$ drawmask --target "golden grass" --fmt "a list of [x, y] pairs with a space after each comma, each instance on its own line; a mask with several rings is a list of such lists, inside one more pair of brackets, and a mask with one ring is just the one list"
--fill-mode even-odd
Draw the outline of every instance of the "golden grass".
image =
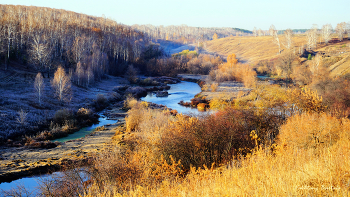
[[314, 149], [302, 150], [297, 149], [279, 150], [275, 156], [261, 149], [257, 150], [254, 154], [244, 159], [238, 161], [229, 166], [223, 167], [217, 170], [206, 169], [202, 170], [192, 170], [184, 180], [163, 181], [157, 188], [150, 188], [139, 186], [135, 186], [131, 192], [121, 194], [116, 191], [103, 192], [96, 196], [349, 196], [350, 172], [350, 150], [349, 138], [341, 141], [333, 147], [319, 150], [316, 155]]
[[[199, 121], [195, 118], [190, 118], [180, 114], [174, 118], [164, 111], [146, 109], [141, 103], [136, 103], [128, 113], [128, 117], [137, 116], [144, 117], [132, 122], [132, 126], [137, 132], [131, 134], [139, 145], [129, 159], [125, 161], [113, 155], [106, 160], [111, 167], [107, 166], [111, 173], [116, 171], [126, 170], [124, 176], [128, 175], [130, 169], [135, 169], [136, 182], [102, 180], [103, 187], [95, 183], [88, 188], [89, 192], [84, 196], [226, 196], [350, 196], [350, 121], [346, 119], [341, 119], [322, 113], [311, 113], [297, 114], [288, 118], [285, 124], [281, 126], [279, 136], [275, 143], [270, 146], [256, 148], [248, 156], [235, 158], [229, 163], [222, 165], [216, 169], [204, 166], [200, 169], [192, 168], [185, 177], [172, 175], [178, 173], [180, 161], [165, 162], [163, 157], [157, 157], [160, 151], [157, 147], [159, 140], [166, 130], [172, 125], [170, 131], [177, 131], [179, 135], [192, 126], [191, 122]], [[283, 93], [270, 92], [275, 96]], [[285, 100], [283, 95], [278, 99]], [[121, 176], [122, 180], [129, 178]], [[100, 161], [98, 166], [105, 166], [108, 164], [100, 165]], [[117, 170], [113, 166], [121, 168]], [[131, 121], [127, 119], [126, 124]], [[140, 173], [141, 169], [145, 172]]]
[[[272, 36], [263, 36], [261, 37], [230, 37], [213, 40], [207, 42], [206, 46], [206, 50], [217, 53], [221, 55], [227, 56], [234, 53], [240, 61], [244, 63], [255, 64], [262, 60], [269, 60], [274, 59], [279, 57], [278, 50], [278, 46], [272, 42]], [[328, 61], [333, 62], [328, 68], [330, 72], [330, 76], [339, 76], [344, 75], [350, 73], [350, 67], [349, 69], [350, 61], [349, 57], [350, 53], [350, 40], [345, 39], [341, 42], [331, 43], [327, 44], [318, 42], [315, 51], [330, 57], [324, 57], [324, 61]], [[306, 46], [307, 40], [305, 35], [294, 35], [293, 40], [294, 47], [293, 51], [299, 53], [301, 48]], [[284, 39], [283, 35], [280, 35], [279, 37], [281, 44], [281, 50], [286, 50], [283, 45]], [[337, 39], [335, 35], [333, 35], [333, 39]]]
[[[245, 62], [250, 63], [254, 63], [261, 60], [265, 60], [272, 59], [278, 56], [278, 46], [272, 42], [272, 36], [263, 36], [261, 37], [231, 37], [208, 41], [206, 45], [208, 47], [205, 49], [211, 52], [215, 52], [221, 55], [227, 56], [232, 53], [236, 54], [239, 60]], [[302, 46], [306, 44], [306, 39], [307, 39], [305, 35], [295, 35], [293, 38], [294, 44], [296, 48]], [[280, 36], [280, 42], [284, 42], [284, 36]], [[281, 43], [281, 50], [285, 49]], [[295, 52], [298, 52], [297, 48]]]
[[[217, 169], [209, 169], [205, 167], [202, 169], [196, 169], [192, 168], [188, 175], [183, 179], [179, 179], [165, 180], [156, 187], [145, 187], [137, 185], [133, 187], [131, 191], [127, 192], [121, 193], [116, 190], [103, 191], [89, 196], [200, 196], [350, 196], [350, 135], [348, 128], [350, 124], [348, 120], [343, 120], [342, 126], [336, 128], [340, 136], [336, 142], [327, 146], [319, 146], [315, 148], [311, 148], [286, 145], [282, 142], [270, 148], [258, 148], [251, 154], [246, 157], [237, 159], [228, 164]], [[334, 122], [334, 118], [321, 116], [319, 115], [315, 124], [321, 127], [325, 122], [329, 123]], [[312, 125], [311, 124], [302, 128], [312, 132]], [[298, 122], [301, 116], [290, 118]], [[95, 190], [97, 186], [93, 185], [89, 190]], [[312, 119], [304, 118], [303, 121], [312, 121]], [[298, 128], [293, 130], [298, 133]], [[271, 148], [275, 150], [272, 153]]]

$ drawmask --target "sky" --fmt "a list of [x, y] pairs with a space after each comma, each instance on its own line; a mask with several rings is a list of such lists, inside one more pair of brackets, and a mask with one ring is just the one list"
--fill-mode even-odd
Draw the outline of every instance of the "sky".
[[334, 28], [339, 22], [350, 22], [350, 0], [244, 0], [171, 0], [104, 0], [0, 0], [0, 4], [24, 5], [55, 8], [62, 9], [95, 16], [104, 16], [126, 25], [141, 24], [163, 25], [165, 26], [186, 24], [184, 25], [199, 27], [231, 27], [251, 30], [255, 27], [259, 29], [268, 30], [272, 23], [278, 29], [306, 29], [311, 28], [313, 24], [317, 24], [319, 29], [326, 24], [330, 23]]

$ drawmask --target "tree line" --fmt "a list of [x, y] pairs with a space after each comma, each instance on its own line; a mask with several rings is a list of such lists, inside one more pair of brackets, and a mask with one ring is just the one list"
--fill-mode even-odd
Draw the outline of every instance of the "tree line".
[[99, 79], [106, 73], [115, 74], [122, 73], [126, 68], [125, 64], [135, 62], [141, 57], [141, 53], [145, 45], [148, 41], [142, 32], [136, 31], [130, 27], [118, 23], [105, 17], [93, 17], [68, 11], [41, 7], [12, 5], [0, 5], [0, 64], [3, 69], [8, 69], [9, 65], [9, 61], [14, 60], [28, 66], [28, 68], [38, 70], [49, 74], [57, 65], [61, 65], [75, 72], [76, 65], [80, 64], [78, 67], [77, 76], [85, 75]]
[[183, 43], [195, 43], [207, 41], [212, 39], [215, 34], [220, 38], [238, 35], [244, 36], [245, 35], [249, 35], [251, 32], [247, 30], [236, 28], [222, 27], [224, 28], [211, 27], [213, 28], [197, 27], [193, 27], [185, 25], [174, 26], [176, 25], [167, 26], [159, 25], [161, 26], [145, 25], [133, 25], [132, 27], [136, 30], [143, 32], [148, 35], [150, 39], [154, 40], [154, 41], [159, 39], [164, 40], [168, 40], [175, 41]]

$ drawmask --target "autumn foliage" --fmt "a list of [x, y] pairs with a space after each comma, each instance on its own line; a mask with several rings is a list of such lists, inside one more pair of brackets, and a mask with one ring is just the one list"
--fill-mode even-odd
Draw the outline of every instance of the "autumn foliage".
[[228, 63], [224, 63], [220, 65], [219, 65], [218, 69], [210, 71], [210, 75], [212, 79], [218, 82], [229, 81], [238, 81], [243, 82], [246, 87], [254, 87], [256, 83], [256, 72], [249, 67], [249, 65], [238, 63], [238, 61], [235, 54], [228, 55], [227, 62]]

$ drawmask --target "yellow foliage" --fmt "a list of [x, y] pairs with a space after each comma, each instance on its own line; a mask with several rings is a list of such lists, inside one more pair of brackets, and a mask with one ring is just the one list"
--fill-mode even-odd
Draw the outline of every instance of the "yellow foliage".
[[170, 122], [169, 124], [171, 128], [173, 128], [174, 131], [181, 133], [181, 132], [186, 130], [192, 127], [198, 120], [196, 117], [192, 117], [185, 115], [184, 115], [181, 113], [176, 115], [176, 119], [171, 121]]
[[202, 91], [208, 91], [209, 89], [209, 85], [208, 84], [204, 84], [202, 87]]
[[249, 88], [251, 87], [255, 87], [256, 83], [256, 73], [250, 66], [246, 64], [239, 64], [235, 54], [229, 54], [227, 58], [227, 63], [226, 63], [219, 65], [218, 69], [217, 70], [213, 70], [211, 73], [212, 76], [215, 76], [215, 80], [219, 82], [226, 81], [230, 81], [234, 80], [238, 81], [243, 82], [245, 86]]
[[292, 102], [296, 104], [299, 109], [300, 110], [310, 112], [321, 112], [325, 110], [326, 108], [327, 107], [323, 105], [322, 101], [322, 97], [317, 94], [317, 92], [307, 88], [303, 88], [302, 90], [296, 89], [290, 90]]
[[232, 65], [233, 64], [237, 64], [238, 62], [238, 61], [235, 54], [233, 53], [227, 56], [227, 63]]
[[218, 83], [212, 83], [210, 86], [212, 92], [216, 92], [217, 89], [219, 85]]
[[324, 146], [329, 147], [338, 141], [339, 137], [342, 132], [346, 132], [349, 128], [344, 127], [341, 120], [326, 114], [310, 113], [305, 113], [303, 114], [297, 114], [289, 118], [286, 123], [281, 127], [279, 137], [279, 143], [285, 145], [293, 147], [304, 148], [309, 148], [311, 147], [316, 148], [320, 146]]
[[132, 97], [128, 97], [124, 102], [124, 108], [129, 109], [133, 108], [138, 102], [137, 99], [136, 99]]
[[204, 111], [206, 108], [206, 103], [200, 103], [197, 105], [197, 109], [200, 111]]
[[218, 37], [217, 33], [214, 33], [213, 37], [213, 41], [214, 40], [218, 39]]
[[[207, 169], [209, 168], [198, 169], [192, 168], [184, 179], [170, 180], [165, 180], [160, 184], [155, 187], [150, 187], [139, 185], [134, 186], [131, 191], [122, 193], [117, 191], [111, 192], [116, 196], [179, 196], [281, 196], [348, 196], [350, 191], [349, 180], [350, 182], [350, 159], [350, 142], [348, 138], [340, 140], [330, 148], [322, 148], [317, 153], [312, 149], [300, 149], [294, 148], [286, 150], [279, 146], [273, 145], [275, 150], [274, 154], [267, 149], [258, 149], [250, 155], [244, 158], [238, 158], [227, 165], [217, 169]], [[104, 192], [108, 193], [108, 190]]]
[[209, 102], [209, 106], [211, 110], [216, 110], [223, 109], [228, 106], [229, 106], [229, 102], [228, 102], [224, 100], [220, 99], [220, 95], [219, 97], [216, 97], [210, 100]]

